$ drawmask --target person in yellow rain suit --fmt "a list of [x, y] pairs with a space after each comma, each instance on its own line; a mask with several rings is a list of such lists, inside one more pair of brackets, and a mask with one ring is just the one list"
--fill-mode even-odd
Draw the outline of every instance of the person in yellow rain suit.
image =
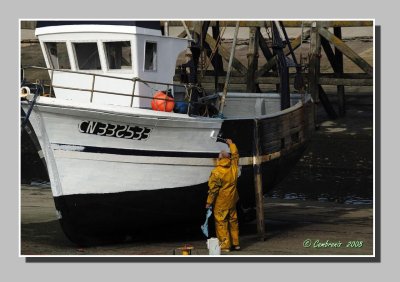
[[216, 234], [221, 244], [221, 250], [228, 253], [231, 249], [236, 250], [240, 250], [239, 239], [239, 227], [236, 206], [239, 196], [237, 191], [238, 167], [239, 156], [237, 147], [230, 138], [225, 141], [229, 145], [231, 154], [230, 154], [225, 151], [220, 152], [216, 166], [211, 173], [208, 184], [209, 187], [206, 208], [208, 208], [213, 205], [214, 216], [215, 220]]

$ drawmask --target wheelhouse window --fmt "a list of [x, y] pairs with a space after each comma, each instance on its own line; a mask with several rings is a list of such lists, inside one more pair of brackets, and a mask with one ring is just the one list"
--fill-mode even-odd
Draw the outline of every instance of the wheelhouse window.
[[101, 69], [100, 59], [99, 54], [97, 43], [73, 43], [74, 47], [77, 61], [78, 68], [81, 70], [97, 70]]
[[51, 67], [51, 68], [56, 69], [71, 69], [66, 43], [64, 42], [47, 42], [46, 45], [47, 50]]
[[157, 43], [153, 42], [146, 42], [145, 49], [145, 62], [144, 69], [148, 71], [156, 71], [157, 69]]
[[131, 69], [132, 67], [131, 54], [131, 45], [129, 41], [123, 41], [119, 42], [106, 42], [105, 44], [105, 48], [107, 57], [108, 67], [110, 69]]

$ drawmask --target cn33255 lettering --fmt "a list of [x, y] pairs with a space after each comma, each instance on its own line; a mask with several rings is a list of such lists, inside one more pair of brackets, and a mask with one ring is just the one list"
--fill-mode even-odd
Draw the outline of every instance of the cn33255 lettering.
[[147, 127], [143, 127], [135, 125], [121, 125], [110, 123], [106, 123], [94, 121], [83, 121], [78, 124], [78, 130], [82, 133], [93, 134], [101, 136], [113, 137], [120, 138], [136, 140], [145, 140], [149, 138], [152, 129]]

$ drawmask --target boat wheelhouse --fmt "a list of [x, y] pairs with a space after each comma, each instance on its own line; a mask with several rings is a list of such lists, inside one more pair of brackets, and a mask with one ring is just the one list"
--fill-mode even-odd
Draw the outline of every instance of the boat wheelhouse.
[[[49, 74], [54, 85], [60, 85], [61, 87], [54, 86], [57, 98], [79, 102], [89, 102], [96, 104], [128, 106], [136, 108], [150, 108], [150, 102], [155, 90], [161, 88], [156, 82], [172, 84], [172, 80], [175, 73], [175, 66], [178, 55], [188, 47], [188, 39], [174, 38], [162, 36], [159, 26], [159, 22], [74, 22], [49, 22], [39, 22], [36, 34], [39, 40], [47, 67], [53, 71]], [[134, 77], [153, 82], [148, 84], [142, 83], [135, 85]], [[72, 90], [67, 88], [82, 89], [96, 89], [96, 92]], [[117, 93], [120, 95], [109, 95], [103, 92]], [[128, 78], [132, 80], [116, 80], [117, 78]], [[109, 75], [113, 77], [100, 76]], [[72, 70], [68, 72], [62, 70]]]

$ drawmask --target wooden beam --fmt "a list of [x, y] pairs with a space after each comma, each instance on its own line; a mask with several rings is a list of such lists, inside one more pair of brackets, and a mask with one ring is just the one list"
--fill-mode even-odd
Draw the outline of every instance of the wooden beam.
[[[319, 21], [322, 27], [373, 27], [373, 21], [353, 21]], [[285, 28], [307, 27], [311, 27], [311, 24], [316, 21], [283, 21]], [[240, 27], [265, 27], [265, 21], [240, 21]], [[235, 27], [235, 21], [220, 21], [220, 26]], [[182, 26], [181, 21], [169, 21], [169, 26]], [[216, 21], [211, 21], [210, 26], [214, 26]], [[270, 23], [266, 24], [270, 27]]]
[[373, 68], [363, 59], [349, 47], [340, 39], [330, 32], [325, 28], [319, 28], [319, 34], [329, 41], [329, 42], [333, 43], [336, 48], [352, 61], [364, 71], [372, 77], [373, 75]]
[[328, 85], [347, 86], [373, 86], [373, 80], [372, 78], [360, 79], [338, 78], [320, 77], [318, 81], [319, 85]]
[[319, 26], [318, 22], [314, 22], [310, 30], [311, 34], [310, 35], [309, 65], [308, 72], [308, 90], [311, 95], [314, 102], [312, 109], [312, 114], [314, 121], [314, 125], [318, 127], [317, 112], [317, 105], [319, 97], [319, 91], [318, 82], [320, 70], [320, 56], [321, 52], [320, 37], [318, 33]]
[[329, 42], [325, 39], [326, 38], [321, 37], [321, 46], [322, 46], [325, 53], [332, 68], [334, 72], [337, 72], [337, 68], [335, 60], [335, 54], [332, 49]]
[[340, 74], [334, 73], [322, 73], [321, 72], [320, 77], [332, 78], [336, 78], [351, 79], [356, 80], [367, 79], [371, 79], [369, 75], [365, 73], [344, 73]]
[[184, 29], [178, 36], [178, 37], [182, 38], [186, 36], [191, 40], [193, 40], [193, 39], [190, 33], [189, 28], [186, 23], [185, 21], [181, 21], [181, 24]]
[[[321, 73], [319, 77], [318, 84], [325, 85], [333, 85], [356, 86], [373, 86], [373, 79], [364, 73], [352, 74], [343, 74], [338, 77], [333, 73]], [[274, 73], [268, 73], [264, 76], [260, 77], [255, 80], [256, 84], [279, 84], [279, 77]], [[230, 80], [230, 84], [246, 84], [247, 77], [239, 75], [241, 73], [235, 72], [231, 73]], [[202, 83], [211, 83], [215, 82], [214, 73], [213, 71], [207, 71], [202, 79]], [[226, 72], [222, 72], [218, 78], [218, 83], [224, 83]], [[290, 84], [293, 84], [296, 74], [291, 72], [290, 77]], [[180, 77], [179, 71], [174, 77], [174, 81], [179, 81]], [[306, 79], [305, 74], [303, 74], [305, 80]]]
[[258, 71], [257, 70], [256, 77], [261, 77], [271, 70], [272, 68], [276, 66], [277, 62], [277, 58], [275, 55], [274, 57], [267, 61], [266, 65], [265, 63]]
[[[272, 58], [264, 65], [257, 71], [256, 77], [261, 77], [275, 66], [277, 61], [275, 56]], [[305, 39], [306, 39], [310, 37], [310, 30], [306, 30], [303, 34], [303, 38], [301, 34], [297, 37], [291, 42], [293, 50], [295, 50], [299, 47], [301, 46], [301, 42], [302, 38]], [[288, 55], [290, 52], [289, 48], [286, 47], [284, 50], [285, 55]]]
[[37, 39], [23, 39], [25, 40], [21, 40], [21, 44], [38, 44], [39, 42], [39, 40]]
[[267, 61], [271, 59], [273, 56], [273, 55], [271, 51], [268, 46], [268, 45], [265, 39], [260, 31], [260, 29], [257, 29], [257, 31], [259, 39], [259, 46], [263, 54]]
[[[232, 66], [242, 74], [244, 75], [247, 73], [247, 69], [238, 59], [234, 57], [232, 62]], [[218, 46], [218, 51], [223, 58], [224, 60], [229, 61], [230, 56], [230, 52], [225, 48], [221, 45]], [[211, 35], [207, 34], [206, 35], [205, 41], [210, 45], [211, 49], [213, 49], [216, 47], [217, 43], [216, 41]]]
[[258, 34], [260, 33], [259, 28], [255, 27], [250, 27], [249, 32], [249, 43], [247, 56], [248, 62], [247, 83], [247, 92], [251, 92], [252, 93], [256, 92], [255, 74], [258, 67], [258, 47], [259, 43], [258, 42], [259, 38]]
[[319, 97], [322, 104], [329, 117], [332, 119], [336, 119], [337, 117], [337, 115], [332, 105], [329, 100], [329, 99], [321, 85], [318, 85], [319, 89]]
[[[219, 83], [218, 82], [218, 76], [224, 72], [223, 67], [223, 63], [222, 58], [218, 51], [218, 49], [216, 49], [213, 57], [211, 61], [213, 65], [214, 69], [214, 75], [215, 79], [214, 80], [214, 84], [215, 92], [219, 92], [223, 90], [223, 84]], [[220, 37], [220, 31], [219, 22], [217, 21], [215, 26], [212, 27], [212, 35], [214, 39], [214, 40], [218, 41], [218, 37]]]
[[20, 24], [21, 29], [36, 29], [36, 21], [21, 21]]
[[[337, 87], [338, 101], [339, 114], [340, 116], [344, 116], [346, 112], [345, 91], [344, 85], [338, 85]], [[343, 67], [343, 55], [341, 51], [339, 49], [335, 48], [335, 57], [336, 67], [335, 72], [337, 76], [338, 76], [342, 75], [344, 70]], [[337, 38], [342, 39], [341, 27], [334, 27], [334, 34]]]
[[311, 29], [310, 52], [309, 66], [308, 77], [308, 85], [309, 91], [311, 95], [315, 102], [318, 102], [319, 94], [318, 79], [319, 81], [320, 66], [321, 44], [320, 37], [318, 31], [319, 27], [317, 21]]
[[187, 34], [186, 30], [184, 30], [179, 34], [176, 36], [179, 38], [183, 38], [187, 36]]

